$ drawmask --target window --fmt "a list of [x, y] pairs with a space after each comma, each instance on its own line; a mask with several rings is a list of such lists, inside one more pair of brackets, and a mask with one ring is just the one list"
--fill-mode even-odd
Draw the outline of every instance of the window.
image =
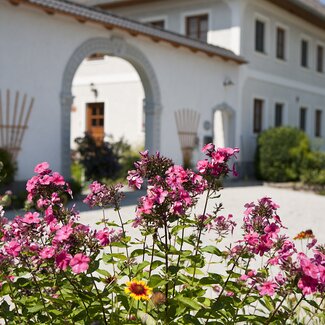
[[263, 111], [264, 101], [260, 99], [254, 99], [253, 125], [253, 132], [256, 133], [260, 133], [262, 130], [262, 123]]
[[285, 31], [283, 28], [277, 27], [276, 32], [276, 56], [278, 59], [285, 60]]
[[256, 20], [255, 23], [255, 50], [258, 52], [264, 53], [265, 51], [265, 23], [259, 20]]
[[321, 137], [322, 135], [321, 129], [322, 123], [322, 111], [318, 109], [318, 110], [315, 111], [315, 137]]
[[282, 125], [283, 123], [283, 109], [284, 105], [281, 103], [276, 103], [275, 106], [275, 127], [278, 127]]
[[149, 25], [156, 28], [163, 29], [165, 28], [165, 21], [163, 20], [156, 20], [158, 21], [153, 21], [147, 22], [147, 25]]
[[301, 65], [302, 67], [306, 67], [307, 69], [308, 65], [308, 41], [304, 40], [302, 40], [301, 43]]
[[303, 107], [301, 107], [300, 110], [300, 115], [299, 126], [302, 131], [306, 131], [306, 127], [307, 113], [307, 108]]
[[323, 46], [319, 45], [317, 46], [317, 50], [316, 67], [317, 71], [322, 73], [323, 71], [324, 73], [324, 50]]
[[186, 18], [186, 35], [189, 37], [197, 39], [201, 41], [207, 42], [208, 24], [208, 16], [206, 13], [205, 15], [191, 16]]
[[97, 144], [99, 144], [103, 142], [104, 134], [104, 103], [102, 102], [98, 102], [94, 103], [87, 103], [86, 106], [86, 123], [87, 131], [94, 139]]

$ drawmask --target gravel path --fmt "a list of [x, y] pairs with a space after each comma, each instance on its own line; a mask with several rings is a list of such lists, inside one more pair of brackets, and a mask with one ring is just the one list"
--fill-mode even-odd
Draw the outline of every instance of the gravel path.
[[[312, 229], [317, 238], [319, 243], [325, 243], [325, 197], [308, 192], [300, 192], [288, 189], [282, 189], [259, 185], [254, 186], [237, 186], [227, 187], [220, 192], [221, 198], [208, 206], [211, 210], [215, 203], [222, 202], [224, 207], [222, 214], [226, 215], [229, 213], [233, 214], [235, 221], [241, 226], [245, 203], [255, 201], [264, 196], [270, 196], [280, 207], [278, 211], [284, 225], [289, 228], [284, 232], [292, 238], [302, 230]], [[127, 196], [126, 205], [122, 207], [121, 212], [124, 220], [133, 218], [135, 209], [135, 204], [139, 196], [145, 193], [131, 193]], [[90, 210], [81, 212], [81, 221], [94, 227], [96, 222], [100, 220], [102, 212], [98, 210]], [[106, 216], [117, 221], [116, 213], [112, 210], [106, 210]], [[198, 205], [197, 213], [202, 213], [203, 207], [203, 200], [201, 200]], [[129, 229], [133, 235], [137, 235], [137, 231]], [[235, 233], [233, 240], [239, 239], [238, 234]], [[76, 206], [81, 209], [82, 202]]]

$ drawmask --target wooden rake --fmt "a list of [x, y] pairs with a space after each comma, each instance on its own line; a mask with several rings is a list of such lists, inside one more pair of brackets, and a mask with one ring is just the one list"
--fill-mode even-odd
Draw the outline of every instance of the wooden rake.
[[2, 94], [0, 89], [0, 147], [5, 149], [10, 152], [14, 160], [16, 161], [19, 152], [21, 148], [21, 145], [33, 106], [34, 102], [34, 98], [31, 98], [27, 109], [26, 106], [27, 100], [27, 96], [25, 93], [20, 104], [19, 102], [20, 93], [17, 90], [14, 97], [14, 101], [12, 101], [10, 90], [7, 90], [3, 102], [2, 98]]
[[191, 167], [192, 155], [194, 149], [196, 145], [197, 133], [200, 118], [200, 114], [196, 111], [188, 109], [182, 109], [175, 112], [175, 116], [177, 128], [183, 156], [183, 165], [187, 168]]

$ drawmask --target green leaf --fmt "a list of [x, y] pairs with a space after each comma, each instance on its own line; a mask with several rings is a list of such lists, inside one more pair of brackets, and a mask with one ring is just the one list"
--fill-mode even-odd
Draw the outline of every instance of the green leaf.
[[37, 303], [39, 304], [35, 304], [32, 306], [27, 308], [30, 313], [35, 313], [43, 309], [44, 309], [44, 307], [42, 303]]
[[224, 256], [224, 254], [215, 246], [209, 245], [202, 248], [203, 253], [204, 252], [219, 256]]
[[[134, 258], [140, 256], [142, 256], [144, 252], [143, 249], [136, 249], [132, 251], [130, 255], [130, 258]], [[148, 253], [148, 250], [145, 250], [145, 253]]]
[[187, 307], [191, 308], [189, 309], [197, 310], [201, 309], [201, 305], [198, 303], [192, 298], [188, 298], [181, 295], [179, 295], [175, 297], [176, 300]]
[[212, 273], [207, 274], [209, 275], [208, 277], [204, 277], [200, 279], [200, 284], [204, 285], [213, 284], [222, 284], [223, 286], [224, 280], [223, 282], [223, 278], [220, 274]]
[[139, 310], [137, 313], [138, 318], [140, 318], [142, 324], [149, 325], [155, 325], [157, 324], [153, 317], [147, 313], [144, 312]]
[[162, 278], [160, 275], [155, 274], [151, 276], [149, 280], [148, 285], [153, 288], [157, 288], [167, 283], [168, 281]]

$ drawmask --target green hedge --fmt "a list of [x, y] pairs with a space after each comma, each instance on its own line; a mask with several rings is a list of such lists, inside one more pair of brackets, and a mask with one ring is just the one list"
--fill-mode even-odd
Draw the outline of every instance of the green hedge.
[[325, 189], [325, 152], [310, 152], [306, 157], [302, 165], [301, 175], [300, 178], [303, 183], [309, 186], [318, 188], [319, 189]]
[[255, 159], [256, 167], [257, 177], [267, 181], [280, 182], [295, 181], [299, 180], [303, 161], [310, 152], [310, 144], [307, 135], [303, 132], [296, 128], [290, 127], [279, 127], [266, 130], [259, 135], [257, 142], [256, 161]]
[[11, 155], [8, 151], [2, 148], [0, 148], [0, 180], [1, 184], [9, 184], [13, 182], [16, 173], [17, 167], [16, 169], [16, 164]]

